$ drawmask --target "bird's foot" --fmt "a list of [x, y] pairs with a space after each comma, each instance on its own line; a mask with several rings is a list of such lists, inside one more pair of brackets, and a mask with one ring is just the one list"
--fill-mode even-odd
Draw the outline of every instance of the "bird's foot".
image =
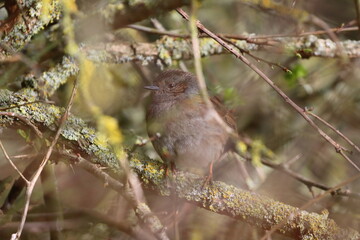
[[173, 184], [172, 183], [172, 178], [173, 180], [176, 176], [176, 172], [175, 165], [172, 163], [171, 163], [165, 167], [165, 174], [164, 178], [165, 176], [166, 185], [168, 188], [172, 188]]
[[202, 182], [202, 186], [201, 189], [205, 189], [207, 187], [211, 186], [213, 183], [213, 177], [212, 172], [208, 174], [205, 179], [203, 183]]
[[213, 166], [214, 162], [211, 162], [209, 165], [209, 169], [208, 174], [205, 179], [205, 180], [202, 185], [202, 189], [205, 189], [203, 188], [207, 187], [212, 184], [213, 180]]

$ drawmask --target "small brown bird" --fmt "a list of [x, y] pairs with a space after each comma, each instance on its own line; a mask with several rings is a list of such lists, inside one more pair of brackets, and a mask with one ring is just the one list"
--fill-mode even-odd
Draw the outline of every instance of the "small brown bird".
[[[147, 109], [147, 129], [149, 137], [153, 137], [160, 133], [160, 137], [155, 137], [153, 144], [156, 151], [172, 170], [175, 164], [176, 168], [200, 174], [208, 173], [211, 179], [212, 175], [212, 166], [216, 161], [220, 160], [225, 153], [233, 149], [233, 144], [228, 133], [213, 116], [207, 113], [208, 109], [200, 93], [196, 76], [191, 73], [178, 70], [168, 70], [161, 73], [155, 80], [152, 86], [145, 86], [146, 89], [152, 90], [151, 101]], [[211, 100], [218, 113], [230, 127], [236, 130], [236, 126], [233, 118], [230, 112], [225, 109], [218, 99], [213, 97]]]

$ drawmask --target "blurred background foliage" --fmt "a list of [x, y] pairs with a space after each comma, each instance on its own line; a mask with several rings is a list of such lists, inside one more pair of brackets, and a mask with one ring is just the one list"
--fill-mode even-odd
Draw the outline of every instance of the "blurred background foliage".
[[[235, 115], [239, 133], [266, 147], [274, 153], [273, 163], [291, 162], [290, 169], [315, 182], [332, 187], [358, 172], [339, 155], [331, 145], [325, 141], [256, 74], [232, 55], [221, 54], [203, 58], [202, 63], [209, 90], [213, 95], [218, 95]], [[261, 69], [299, 106], [313, 108], [313, 112], [320, 116], [342, 132], [356, 144], [360, 144], [360, 108], [359, 59], [311, 57], [307, 59], [300, 58], [291, 52], [265, 50], [251, 53], [275, 64], [281, 64], [292, 71], [286, 72], [279, 68], [261, 61], [251, 60]], [[152, 61], [145, 65], [139, 62], [120, 63], [96, 63], [85, 90], [92, 102], [104, 114], [117, 119], [125, 146], [131, 147], [140, 139], [146, 139], [145, 107], [148, 94], [142, 87], [150, 82], [160, 71], [160, 67]], [[121, 233], [111, 230], [84, 213], [84, 207], [114, 214], [114, 218], [130, 219], [125, 202], [115, 192], [104, 189], [100, 181], [76, 166], [72, 168], [60, 162], [55, 168], [58, 187], [63, 206], [67, 213], [77, 213], [79, 228], [65, 227], [64, 239], [125, 239]], [[197, 19], [214, 32], [219, 33], [268, 35], [289, 34], [321, 30], [317, 25], [257, 4], [247, 1], [226, 0], [222, 1], [209, 0], [202, 2]], [[68, 37], [63, 31], [63, 18], [61, 17], [34, 36], [21, 52], [31, 64], [25, 64], [21, 57], [0, 63], [0, 87], [12, 90], [22, 89], [24, 77], [31, 73], [44, 72], [58, 64], [67, 53]], [[173, 238], [184, 239], [259, 239], [263, 232], [216, 214], [188, 206], [180, 209], [185, 211], [174, 234], [170, 215], [173, 211], [172, 206], [165, 207], [169, 202], [148, 192], [147, 199], [154, 207], [153, 211], [165, 221]], [[323, 190], [312, 188], [310, 192], [306, 185], [279, 171], [260, 165], [255, 170], [256, 181], [251, 184], [251, 190], [268, 195], [275, 199], [294, 206], [301, 206]], [[338, 27], [357, 18], [354, 1], [320, 0], [307, 1], [293, 0], [269, 1], [289, 9], [295, 8], [324, 20], [331, 27]], [[117, 41], [135, 43], [154, 42], [163, 36], [125, 28], [111, 30], [89, 23], [83, 31], [91, 30], [91, 35], [75, 31], [77, 45]], [[359, 198], [329, 195], [307, 209], [319, 213], [325, 209], [329, 212], [329, 216], [340, 225], [360, 229]], [[1, 138], [10, 155], [26, 154], [32, 158], [39, 153], [14, 130], [2, 129]], [[167, 30], [185, 34], [189, 33], [189, 26], [175, 10], [156, 15], [156, 20]], [[81, 92], [76, 98], [72, 114], [79, 116], [91, 126], [97, 127], [97, 119]], [[77, 15], [90, 13], [113, 1], [80, 0], [76, 2], [79, 12], [71, 15], [74, 20]], [[49, 99], [61, 106], [65, 106], [72, 88], [73, 76]], [[5, 185], [7, 177], [15, 175], [2, 155], [0, 161], [0, 175]], [[40, 207], [41, 197], [39, 186], [34, 197], [30, 216], [43, 211]], [[336, 34], [340, 41], [349, 39], [359, 40], [359, 30]], [[24, 239], [46, 239], [34, 228], [28, 227]], [[193, 61], [174, 62], [172, 68], [186, 67], [189, 71], [194, 72]], [[150, 143], [138, 149], [153, 158], [157, 156]], [[345, 190], [360, 193], [360, 185], [357, 181], [348, 184]], [[345, 144], [343, 140], [327, 128], [322, 128], [340, 144]], [[135, 24], [154, 28], [154, 20], [147, 19]], [[7, 238], [12, 225], [0, 231], [0, 238]], [[351, 159], [359, 166], [360, 154], [354, 150]], [[15, 161], [22, 169], [27, 165], [20, 159]], [[1, 7], [1, 19], [7, 19], [6, 11]], [[273, 235], [272, 239], [288, 239], [279, 235]], [[114, 203], [123, 202], [123, 207], [114, 207]], [[317, 37], [330, 38], [326, 33]]]

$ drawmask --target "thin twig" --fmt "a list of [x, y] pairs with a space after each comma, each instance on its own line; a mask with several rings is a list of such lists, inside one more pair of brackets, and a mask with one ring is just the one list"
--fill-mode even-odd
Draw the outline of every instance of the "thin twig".
[[306, 113], [312, 116], [327, 126], [335, 132], [340, 136], [353, 147], [360, 153], [360, 148], [355, 144], [348, 138], [337, 129], [330, 124], [326, 121], [312, 112], [310, 111], [306, 111]]
[[60, 198], [59, 191], [57, 184], [56, 176], [55, 171], [55, 166], [48, 164], [44, 168], [41, 174], [40, 182], [45, 183], [47, 187], [43, 194], [44, 205], [47, 210], [54, 213], [54, 215], [45, 217], [44, 219], [50, 222], [54, 222], [55, 227], [49, 230], [49, 234], [50, 240], [59, 240], [63, 239], [62, 234], [62, 223], [64, 219], [63, 216], [63, 211]]
[[[73, 159], [76, 163], [79, 166], [103, 180], [106, 184], [114, 190], [123, 195], [132, 207], [137, 215], [141, 215], [140, 219], [146, 223], [151, 230], [154, 236], [158, 239], [170, 239], [165, 235], [165, 230], [155, 215], [150, 212], [150, 209], [147, 209], [142, 194], [137, 193], [140, 190], [134, 188], [140, 188], [134, 184], [139, 184], [133, 179], [127, 179], [130, 183], [132, 192], [128, 191], [123, 183], [107, 174], [107, 173], [103, 171], [95, 164], [91, 163], [84, 158], [78, 155], [73, 154], [66, 151], [59, 150], [60, 154]], [[131, 228], [134, 233], [140, 232], [133, 227]], [[134, 174], [129, 174], [128, 177], [132, 178]], [[157, 230], [161, 230], [158, 232], [154, 231], [155, 226]]]
[[160, 30], [157, 29], [144, 26], [132, 24], [128, 25], [127, 26], [127, 27], [132, 29], [148, 33], [156, 34], [161, 35], [165, 35], [173, 37], [186, 38], [190, 38], [190, 36], [185, 34], [179, 34], [172, 32], [168, 31]]
[[[18, 56], [21, 61], [25, 64], [31, 69], [32, 69], [36, 76], [39, 76], [40, 74], [40, 73], [39, 69], [38, 64], [28, 57], [22, 53], [21, 52], [17, 52], [11, 48], [11, 47], [6, 44], [2, 42], [0, 44], [0, 48], [2, 48], [6, 50], [8, 52], [13, 56]], [[25, 21], [24, 21], [25, 23], [27, 22]]]
[[16, 171], [20, 176], [26, 183], [27, 184], [29, 184], [29, 182], [19, 169], [18, 169], [9, 156], [6, 151], [3, 145], [1, 139], [0, 142], [0, 146], [5, 156], [5, 157], [11, 165]]
[[358, 0], [354, 0], [356, 13], [356, 18], [358, 27], [360, 27], [360, 1]]
[[32, 177], [29, 184], [28, 185], [27, 184], [25, 205], [21, 221], [18, 229], [16, 233], [12, 234], [11, 239], [12, 240], [16, 240], [20, 239], [21, 234], [23, 230], [27, 216], [28, 211], [29, 207], [30, 201], [31, 196], [36, 183], [42, 172], [52, 153], [54, 148], [57, 141], [60, 136], [63, 126], [64, 126], [69, 114], [70, 110], [72, 106], [75, 95], [77, 90], [78, 81], [77, 78], [74, 82], [74, 85], [71, 96], [68, 103], [67, 107], [60, 120], [60, 123], [57, 131], [54, 138], [51, 143], [39, 167], [35, 173]]
[[[238, 58], [254, 71], [274, 89], [284, 100], [288, 104], [298, 112], [322, 137], [332, 145], [334, 146], [336, 150], [340, 155], [345, 156], [340, 152], [347, 150], [335, 141], [317, 126], [313, 120], [305, 113], [304, 109], [300, 107], [293, 101], [277, 86], [275, 84], [271, 79], [256, 66], [253, 64], [245, 57], [242, 54], [235, 50], [233, 46], [227, 43], [223, 39], [212, 32], [202, 25], [200, 21], [196, 21], [196, 26], [210, 37], [216, 41], [222, 46]], [[188, 22], [190, 18], [186, 12], [179, 8], [177, 9], [178, 13], [184, 17]], [[348, 158], [344, 158], [348, 161], [354, 166], [354, 163]], [[355, 168], [360, 171], [358, 167]]]
[[335, 186], [336, 187], [331, 188], [323, 193], [318, 195], [317, 197], [310, 200], [299, 208], [297, 212], [294, 212], [287, 217], [283, 219], [280, 223], [274, 226], [268, 231], [264, 234], [264, 236], [259, 240], [265, 240], [269, 239], [272, 234], [279, 229], [291, 218], [297, 215], [300, 211], [300, 210], [304, 210], [315, 203], [319, 201], [329, 194], [346, 185], [360, 178], [360, 173], [356, 175], [351, 177]]
[[346, 60], [348, 57], [343, 46], [341, 44], [339, 39], [333, 31], [331, 31], [331, 29], [327, 23], [321, 19], [316, 16], [312, 15], [311, 18], [312, 22], [318, 26], [324, 29], [330, 38], [335, 42], [337, 49], [338, 52], [341, 58], [341, 60]]
[[272, 69], [274, 65], [275, 66], [279, 68], [285, 72], [287, 73], [292, 71], [286, 67], [281, 65], [282, 64], [271, 62], [262, 58], [256, 56], [250, 53], [250, 51], [243, 49], [238, 46], [232, 41], [230, 39], [226, 38], [223, 37], [224, 40], [233, 46], [237, 48], [240, 52], [245, 53], [254, 59], [259, 62], [263, 62], [267, 64], [268, 64]]
[[[326, 191], [332, 189], [332, 188], [319, 183], [317, 183], [308, 179], [301, 175], [291, 170], [287, 165], [288, 164], [276, 164], [263, 159], [262, 161], [261, 159], [261, 163], [269, 167], [282, 172], [290, 176], [300, 182], [304, 184], [310, 189], [313, 187]], [[353, 197], [359, 199], [360, 199], [360, 194], [356, 193], [353, 193], [345, 191], [340, 191], [340, 189], [335, 189], [337, 190], [330, 193], [333, 195], [337, 195], [349, 197]]]
[[12, 155], [11, 158], [14, 159], [23, 159], [28, 158], [26, 159], [35, 158], [33, 157], [38, 156], [38, 153], [34, 153], [32, 154], [28, 154]]
[[227, 125], [217, 112], [214, 107], [210, 100], [210, 98], [208, 94], [204, 76], [203, 74], [201, 62], [201, 58], [199, 46], [200, 46], [198, 36], [197, 25], [197, 21], [195, 17], [196, 8], [195, 6], [196, 4], [194, 0], [192, 0], [192, 12], [190, 20], [189, 18], [191, 32], [191, 36], [193, 52], [195, 69], [196, 74], [198, 83], [200, 89], [200, 93], [206, 105], [208, 112], [209, 116], [216, 120], [224, 130], [225, 130], [231, 135], [236, 138], [237, 136], [233, 129]]
[[0, 112], [0, 116], [8, 116], [17, 118], [22, 121], [26, 124], [30, 126], [39, 137], [42, 138], [42, 133], [33, 123], [32, 124], [30, 120], [23, 116], [19, 114], [11, 112]]
[[[336, 33], [347, 32], [352, 31], [356, 31], [360, 28], [356, 27], [344, 27], [340, 26], [342, 27], [332, 28], [325, 30], [311, 31], [307, 32], [291, 34], [284, 34], [264, 35], [250, 36], [246, 35], [232, 34], [217, 33], [216, 35], [226, 38], [234, 39], [239, 40], [244, 40], [250, 43], [261, 44], [266, 44], [269, 39], [279, 38], [302, 37], [312, 35], [319, 35], [326, 34], [330, 31]], [[185, 34], [176, 33], [171, 31], [165, 31], [139, 25], [131, 24], [126, 27], [136, 30], [149, 33], [160, 35], [165, 35], [173, 37], [184, 38], [184, 39], [191, 38], [191, 35]], [[201, 38], [208, 37], [208, 35], [202, 33], [198, 35], [200, 39]], [[263, 39], [263, 42], [258, 40]]]
[[84, 158], [79, 155], [74, 154], [63, 150], [58, 150], [59, 153], [63, 156], [65, 156], [73, 159], [76, 165], [77, 165], [84, 169], [92, 174], [93, 174], [103, 180], [105, 184], [112, 188], [114, 190], [120, 193], [124, 193], [124, 184], [117, 180], [112, 177], [105, 172], [100, 169], [96, 164], [91, 163]]

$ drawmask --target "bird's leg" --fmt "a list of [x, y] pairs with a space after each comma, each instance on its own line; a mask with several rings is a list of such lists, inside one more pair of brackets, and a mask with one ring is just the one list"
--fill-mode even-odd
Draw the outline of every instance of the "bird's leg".
[[209, 170], [204, 182], [203, 181], [202, 188], [202, 189], [206, 186], [212, 183], [213, 177], [213, 169], [214, 161], [211, 161], [210, 165], [209, 163]]
[[169, 177], [170, 175], [170, 173], [175, 174], [176, 172], [175, 163], [173, 161], [169, 161], [169, 163], [168, 161], [165, 167], [165, 177]]
[[176, 175], [176, 170], [174, 161], [171, 161], [171, 160], [167, 162], [165, 168], [165, 173], [164, 177], [166, 182], [166, 184], [169, 188], [173, 188], [173, 185], [172, 181], [173, 179]]

